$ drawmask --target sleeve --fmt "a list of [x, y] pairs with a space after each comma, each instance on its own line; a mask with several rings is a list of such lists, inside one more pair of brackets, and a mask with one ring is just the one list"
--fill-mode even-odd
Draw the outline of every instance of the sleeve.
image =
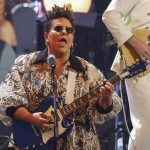
[[105, 122], [110, 120], [111, 119], [115, 118], [120, 111], [122, 107], [122, 101], [119, 96], [115, 93], [113, 95], [113, 103], [112, 108], [109, 112], [105, 114], [106, 113], [99, 113], [99, 111], [97, 109], [95, 110], [94, 121], [96, 124], [103, 124]]
[[111, 2], [104, 13], [103, 14], [102, 19], [104, 23], [108, 29], [112, 34], [112, 37], [113, 35], [115, 41], [117, 42], [118, 46], [120, 46], [126, 42], [132, 35], [132, 34], [129, 28], [126, 26], [125, 21], [127, 18], [127, 17], [135, 6], [138, 0], [112, 0]]
[[[99, 112], [98, 108], [100, 107], [96, 107], [97, 101], [99, 98], [99, 89], [98, 87], [98, 91], [94, 92], [95, 93], [90, 94], [89, 98], [91, 102], [94, 101], [94, 103], [90, 103], [90, 106], [88, 110], [89, 115], [93, 117], [94, 122], [98, 124], [98, 123], [101, 124], [109, 120], [114, 118], [121, 109], [122, 107], [122, 101], [120, 97], [114, 92], [112, 96], [113, 100], [113, 104], [110, 109], [106, 112], [100, 110]], [[89, 84], [91, 89], [95, 88], [102, 84], [102, 80], [104, 80], [105, 79], [103, 74], [96, 68], [92, 65], [90, 65], [88, 71], [89, 80]]]
[[[1, 83], [0, 88], [0, 94], [1, 92], [0, 99], [0, 120], [6, 125], [10, 125], [12, 120], [10, 116], [12, 115], [9, 113], [14, 113], [16, 107], [23, 106], [27, 107], [28, 103], [27, 95], [22, 81], [22, 76], [24, 72], [25, 67], [24, 65], [26, 60], [26, 56], [19, 56], [15, 61], [15, 63], [12, 68], [9, 74], [7, 74], [6, 79]], [[8, 113], [9, 115], [9, 116], [5, 114]]]

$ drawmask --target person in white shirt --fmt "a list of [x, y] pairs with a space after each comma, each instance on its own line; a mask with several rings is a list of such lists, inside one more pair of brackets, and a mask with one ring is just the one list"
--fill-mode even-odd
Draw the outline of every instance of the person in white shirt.
[[[104, 23], [112, 34], [115, 40], [119, 47], [123, 45], [131, 47], [133, 51], [137, 54], [138, 58], [144, 60], [149, 60], [150, 58], [150, 47], [146, 44], [137, 38], [132, 32], [132, 30], [141, 29], [149, 29], [150, 27], [150, 0], [112, 0], [108, 7], [103, 14], [102, 19]], [[148, 74], [141, 77], [137, 80], [131, 79], [126, 79], [125, 84], [126, 82], [126, 86], [129, 103], [131, 119], [133, 125], [133, 129], [131, 132], [131, 136], [133, 140], [134, 144], [133, 145], [132, 141], [130, 137], [128, 148], [130, 150], [149, 150], [150, 148], [150, 144], [149, 140], [150, 132], [149, 128], [150, 120], [150, 84], [150, 73], [148, 73]], [[120, 66], [118, 62], [120, 61], [119, 53], [118, 52], [112, 66], [112, 69], [116, 71], [116, 72], [121, 70]]]

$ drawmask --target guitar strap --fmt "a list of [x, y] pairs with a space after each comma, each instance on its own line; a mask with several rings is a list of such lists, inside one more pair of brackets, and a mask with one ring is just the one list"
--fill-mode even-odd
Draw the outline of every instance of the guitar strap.
[[[73, 102], [74, 98], [74, 92], [75, 84], [77, 73], [77, 71], [73, 70], [75, 69], [69, 68], [68, 75], [68, 80], [67, 87], [66, 91], [65, 104], [71, 104], [69, 103]], [[67, 141], [67, 137], [65, 135], [63, 138], [62, 144], [60, 148], [60, 150], [64, 150], [66, 141]]]
[[68, 79], [68, 81], [66, 93], [65, 104], [71, 104], [69, 103], [73, 102], [74, 98], [74, 92], [75, 84], [77, 73], [77, 71], [71, 68], [69, 68]]

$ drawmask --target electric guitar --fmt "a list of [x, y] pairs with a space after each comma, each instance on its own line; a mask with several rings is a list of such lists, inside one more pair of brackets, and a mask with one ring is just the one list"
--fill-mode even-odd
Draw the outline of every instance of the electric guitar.
[[[12, 129], [13, 135], [15, 143], [16, 146], [22, 149], [30, 149], [36, 146], [36, 150], [38, 150], [38, 146], [39, 147], [44, 145], [45, 147], [50, 144], [51, 141], [53, 140], [54, 134], [53, 130], [51, 130], [44, 132], [31, 124], [27, 122], [20, 120], [15, 119], [13, 120]], [[99, 89], [103, 84], [101, 84], [93, 89], [88, 93], [87, 93], [78, 99], [76, 99], [71, 103], [63, 107], [60, 107], [58, 103], [57, 106], [57, 110], [58, 114], [57, 118], [58, 124], [58, 131], [59, 137], [63, 137], [70, 132], [73, 126], [73, 124], [69, 124], [66, 119], [68, 115], [74, 112], [79, 108], [85, 106], [83, 105], [88, 104], [88, 100], [86, 100], [83, 97], [87, 96], [89, 93]], [[124, 70], [119, 74], [108, 80], [110, 83], [114, 84], [125, 78], [130, 78], [144, 71], [146, 71], [146, 68], [150, 62], [146, 62], [140, 61], [135, 64], [129, 67]], [[42, 112], [49, 116], [53, 116], [54, 112], [53, 103], [53, 99], [50, 95], [35, 112]], [[45, 148], [41, 150], [47, 150], [49, 149]]]
[[[119, 49], [124, 58], [126, 66], [131, 66], [131, 65], [136, 63], [136, 59], [139, 59], [138, 55], [136, 54], [132, 47], [127, 46], [123, 45], [119, 47]], [[150, 45], [150, 29], [136, 29], [138, 30], [133, 30], [132, 32], [134, 35], [136, 37], [145, 43], [149, 45]], [[148, 68], [146, 72], [142, 72], [144, 73], [137, 75], [140, 77], [144, 76], [145, 75], [150, 72], [150, 68]]]

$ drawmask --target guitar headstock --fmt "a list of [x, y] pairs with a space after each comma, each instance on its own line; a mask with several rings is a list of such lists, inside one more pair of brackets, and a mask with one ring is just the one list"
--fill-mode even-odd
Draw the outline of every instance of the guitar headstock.
[[141, 73], [146, 71], [147, 70], [147, 66], [148, 64], [149, 66], [150, 62], [146, 62], [141, 60], [138, 62], [137, 62], [134, 64], [130, 66], [123, 70], [124, 71], [120, 74], [124, 77], [121, 78], [130, 78]]

